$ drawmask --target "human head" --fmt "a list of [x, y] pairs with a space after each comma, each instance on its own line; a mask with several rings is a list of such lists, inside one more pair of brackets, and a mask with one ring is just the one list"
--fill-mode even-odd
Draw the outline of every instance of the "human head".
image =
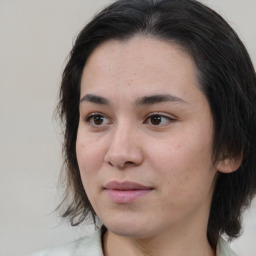
[[95, 48], [105, 41], [112, 39], [124, 41], [137, 35], [143, 35], [174, 43], [189, 54], [197, 67], [198, 77], [202, 91], [208, 100], [214, 121], [213, 156], [213, 162], [223, 159], [230, 159], [243, 158], [242, 164], [236, 172], [229, 174], [220, 173], [216, 185], [211, 207], [208, 228], [208, 238], [211, 243], [215, 242], [219, 233], [226, 233], [231, 239], [239, 234], [241, 227], [240, 218], [242, 210], [246, 207], [255, 193], [256, 187], [255, 157], [256, 139], [253, 131], [256, 124], [256, 83], [255, 72], [245, 47], [231, 28], [218, 14], [196, 1], [190, 0], [162, 0], [158, 1], [150, 0], [141, 1], [137, 0], [120, 0], [107, 7], [92, 20], [80, 33], [71, 52], [69, 61], [64, 71], [60, 93], [60, 113], [65, 123], [65, 136], [64, 151], [67, 168], [67, 176], [69, 192], [72, 198], [63, 215], [70, 218], [72, 224], [77, 224], [84, 220], [88, 213], [95, 215], [84, 190], [79, 173], [75, 148], [79, 117], [80, 81], [87, 59]]

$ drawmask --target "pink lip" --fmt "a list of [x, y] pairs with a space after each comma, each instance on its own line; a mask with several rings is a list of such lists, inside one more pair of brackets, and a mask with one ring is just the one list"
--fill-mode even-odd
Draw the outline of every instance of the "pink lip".
[[121, 204], [129, 203], [137, 199], [138, 198], [148, 194], [148, 193], [152, 191], [152, 188], [136, 183], [132, 182], [127, 182], [129, 181], [123, 182], [112, 181], [108, 183], [107, 183], [105, 187], [104, 188], [108, 195], [111, 199], [113, 202]]

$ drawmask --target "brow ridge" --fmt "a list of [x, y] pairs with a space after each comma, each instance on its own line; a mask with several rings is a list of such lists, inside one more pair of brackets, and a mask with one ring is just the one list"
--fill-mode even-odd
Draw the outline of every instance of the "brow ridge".
[[[185, 103], [186, 103], [184, 100], [176, 96], [168, 94], [158, 94], [154, 95], [144, 96], [139, 98], [135, 101], [135, 105], [137, 106], [150, 105], [166, 102]], [[110, 105], [110, 101], [107, 98], [100, 96], [92, 94], [87, 94], [81, 98], [80, 103], [85, 102], [89, 102], [102, 105]]]
[[137, 99], [135, 104], [139, 106], [146, 105], [150, 105], [165, 102], [170, 102], [183, 103], [187, 103], [184, 100], [176, 96], [168, 94], [159, 94], [155, 95], [145, 96]]
[[97, 104], [105, 105], [109, 105], [110, 103], [108, 99], [104, 97], [96, 95], [91, 94], [87, 94], [81, 98], [80, 103], [85, 102], [89, 102]]

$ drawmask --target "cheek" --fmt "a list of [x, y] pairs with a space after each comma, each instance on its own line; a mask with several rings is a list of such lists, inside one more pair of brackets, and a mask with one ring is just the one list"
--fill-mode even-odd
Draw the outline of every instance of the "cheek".
[[[211, 150], [212, 146], [212, 140], [208, 130], [206, 134], [202, 129], [197, 133], [192, 133], [191, 130], [188, 132], [183, 131], [172, 136], [164, 141], [156, 143], [150, 152], [152, 163], [159, 174], [158, 176], [162, 183], [166, 185], [173, 191], [173, 193], [178, 195], [183, 192], [196, 190], [200, 193], [202, 193], [210, 187], [215, 173], [212, 166]], [[190, 196], [188, 192], [186, 196]]]
[[[92, 147], [92, 145], [85, 140], [81, 141], [78, 136], [76, 144], [76, 152], [79, 169], [82, 182], [85, 191], [90, 201], [92, 200], [94, 201], [96, 184], [97, 184], [97, 174], [99, 173], [96, 171], [100, 169], [99, 152], [96, 147]], [[98, 152], [97, 156], [94, 152]]]
[[92, 138], [89, 138], [89, 136], [82, 136], [83, 133], [79, 132], [79, 129], [78, 132], [76, 144], [76, 154], [80, 172], [81, 174], [82, 179], [84, 179], [84, 175], [89, 176], [95, 174], [97, 169], [99, 169], [104, 158], [103, 148], [100, 142]]

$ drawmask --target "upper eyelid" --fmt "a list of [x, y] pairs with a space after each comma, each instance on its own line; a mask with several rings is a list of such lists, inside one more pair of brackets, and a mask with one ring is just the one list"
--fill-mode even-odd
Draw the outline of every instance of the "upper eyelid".
[[92, 112], [88, 114], [87, 113], [86, 118], [88, 118], [94, 116], [98, 116], [96, 115], [102, 116], [108, 118], [108, 116], [100, 112]]
[[152, 116], [157, 115], [168, 118], [176, 120], [177, 119], [178, 119], [176, 116], [169, 114], [161, 112], [153, 112], [149, 114], [145, 117], [147, 118]]
[[86, 119], [96, 116], [101, 116], [110, 120], [110, 118], [106, 115], [100, 112], [93, 112], [91, 113], [86, 115]]
[[[86, 116], [84, 120], [86, 124], [87, 123], [90, 126], [98, 128], [103, 127], [107, 125], [112, 122], [107, 116], [101, 113], [97, 112], [93, 112], [87, 115]], [[93, 122], [93, 118], [97, 116], [100, 116], [107, 119], [107, 121], [108, 119], [107, 124], [98, 125], [94, 125]]]
[[[146, 115], [145, 114], [144, 120], [145, 120], [150, 117], [156, 115], [157, 115], [170, 119], [176, 120], [179, 119], [175, 116], [171, 114], [165, 113], [166, 112], [155, 111], [157, 112], [152, 112]], [[101, 113], [103, 112], [99, 112], [95, 111], [97, 112], [92, 112], [88, 114], [86, 114], [85, 120], [90, 120], [88, 119], [94, 116], [98, 116], [96, 115], [102, 116], [110, 120], [112, 120], [108, 115]]]
[[110, 118], [104, 114], [100, 112], [92, 112], [90, 113], [85, 115], [84, 121], [85, 120], [87, 122], [89, 122], [91, 119], [92, 118], [95, 116], [101, 116], [108, 119]]

